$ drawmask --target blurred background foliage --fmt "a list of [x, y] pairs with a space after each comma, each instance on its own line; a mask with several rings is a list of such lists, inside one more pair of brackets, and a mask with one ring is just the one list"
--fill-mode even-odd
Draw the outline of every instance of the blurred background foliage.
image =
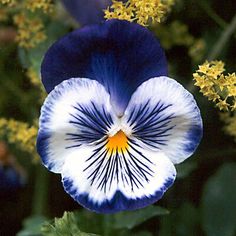
[[[235, 156], [236, 122], [235, 109], [236, 83], [235, 79], [236, 63], [236, 6], [234, 0], [223, 1], [217, 0], [191, 0], [187, 1], [181, 0], [172, 1], [162, 18], [149, 25], [149, 29], [159, 38], [165, 50], [168, 59], [170, 76], [176, 79], [194, 94], [200, 108], [204, 123], [204, 137], [196, 153], [184, 163], [177, 166], [178, 175], [176, 182], [160, 201], [154, 205], [138, 211], [120, 213], [113, 215], [99, 215], [83, 209], [64, 192], [60, 182], [60, 177], [45, 170], [41, 164], [35, 150], [35, 140], [37, 133], [37, 121], [41, 104], [45, 96], [40, 80], [40, 66], [43, 55], [49, 46], [61, 36], [79, 26], [64, 9], [60, 1], [40, 0], [35, 1], [29, 0], [22, 1], [6, 0], [1, 0], [0, 7], [0, 136], [2, 147], [0, 151], [0, 172], [5, 171], [10, 184], [20, 177], [24, 179], [14, 188], [1, 187], [2, 176], [0, 180], [0, 235], [16, 235], [20, 236], [33, 235], [124, 235], [151, 236], [151, 235], [168, 236], [236, 236], [236, 169]], [[13, 178], [10, 174], [9, 169], [14, 170], [18, 174]]]

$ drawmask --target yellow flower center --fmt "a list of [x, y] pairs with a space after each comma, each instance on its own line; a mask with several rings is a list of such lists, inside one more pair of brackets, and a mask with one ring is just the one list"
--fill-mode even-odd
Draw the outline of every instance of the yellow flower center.
[[114, 136], [110, 137], [108, 137], [108, 144], [107, 142], [106, 147], [108, 151], [110, 154], [116, 152], [121, 153], [126, 151], [128, 147], [128, 139], [124, 132], [120, 130]]

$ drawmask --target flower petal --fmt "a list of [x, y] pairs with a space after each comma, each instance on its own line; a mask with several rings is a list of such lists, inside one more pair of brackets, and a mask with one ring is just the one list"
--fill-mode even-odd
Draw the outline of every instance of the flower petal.
[[112, 110], [110, 103], [110, 96], [105, 90], [103, 86], [96, 81], [88, 79], [72, 78], [58, 85], [47, 97], [41, 110], [39, 129], [37, 141], [37, 148], [44, 164], [48, 169], [54, 172], [61, 172], [61, 169], [67, 155], [69, 155], [72, 150], [84, 144], [91, 144], [95, 142], [99, 142], [106, 135], [114, 129], [114, 121], [117, 119]]
[[158, 150], [164, 152], [171, 160], [175, 164], [182, 162], [194, 152], [200, 142], [202, 135], [202, 122], [201, 115], [193, 96], [176, 81], [167, 77], [157, 77], [144, 82], [136, 91], [133, 95], [123, 117], [124, 132], [132, 133], [132, 135], [139, 141], [140, 145], [153, 150]]
[[95, 23], [99, 23], [100, 21], [104, 20], [104, 14], [103, 10], [109, 6], [110, 4], [111, 6], [111, 0], [62, 0], [63, 3], [70, 14], [82, 25]]
[[124, 210], [132, 210], [144, 207], [155, 202], [161, 198], [166, 190], [173, 184], [176, 174], [175, 167], [167, 157], [163, 153], [144, 150], [132, 140], [129, 140], [127, 149], [123, 151], [114, 150], [111, 153], [106, 147], [106, 141], [94, 146], [82, 146], [76, 150], [66, 159], [62, 174], [62, 179], [65, 190], [78, 202], [86, 208], [101, 213], [112, 213]]
[[44, 58], [41, 69], [43, 83], [48, 93], [57, 85], [63, 81], [75, 77], [88, 78], [96, 80], [104, 86], [110, 95], [112, 103], [117, 115], [122, 115], [129, 101], [132, 94], [141, 83], [148, 79], [153, 77], [167, 74], [167, 65], [164, 53], [159, 43], [149, 30], [137, 24], [118, 20], [109, 20], [102, 24], [98, 25], [88, 26], [70, 33], [52, 45], [49, 49]]

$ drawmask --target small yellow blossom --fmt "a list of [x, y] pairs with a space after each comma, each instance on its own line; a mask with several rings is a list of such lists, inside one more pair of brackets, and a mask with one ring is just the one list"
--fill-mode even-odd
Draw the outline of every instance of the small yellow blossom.
[[20, 149], [27, 152], [31, 154], [35, 157], [36, 155], [35, 145], [36, 141], [37, 131], [37, 127], [35, 126], [30, 126], [29, 124], [22, 122], [17, 121], [12, 119], [8, 120], [4, 118], [0, 118], [0, 137], [2, 136], [6, 137], [9, 143], [17, 144]]
[[174, 0], [128, 0], [128, 1], [124, 3], [120, 1], [114, 0], [113, 0], [111, 6], [107, 8], [104, 12], [105, 14], [105, 19], [115, 19], [126, 20], [132, 22], [134, 21], [141, 25], [146, 26], [148, 25], [149, 21], [156, 22], [160, 22], [161, 20], [164, 16], [170, 9], [173, 4], [174, 4]]
[[23, 13], [20, 13], [14, 16], [14, 23], [17, 25], [18, 29], [18, 33], [16, 39], [19, 44], [19, 46], [27, 48], [32, 48], [34, 47], [38, 44], [42, 42], [46, 39], [46, 36], [43, 23], [39, 17], [35, 17], [32, 19], [26, 17]]
[[216, 105], [220, 110], [227, 111], [229, 110], [230, 104], [227, 103], [225, 98], [225, 100], [218, 99], [219, 101], [220, 102], [216, 103]]
[[225, 111], [231, 110], [232, 111], [236, 110], [236, 73], [225, 75], [223, 73], [225, 70], [223, 61], [213, 61], [209, 62], [207, 61], [201, 65], [199, 65], [199, 69], [193, 75], [195, 81], [195, 85], [200, 88], [200, 92], [210, 100], [215, 101], [216, 105], [220, 110]]
[[41, 82], [40, 78], [39, 73], [36, 72], [33, 67], [31, 67], [27, 70], [26, 74], [27, 76], [30, 80], [32, 84], [38, 87], [40, 87], [42, 83]]
[[41, 10], [45, 13], [51, 13], [53, 10], [53, 5], [52, 0], [25, 0], [25, 7], [29, 10], [33, 12], [36, 10], [40, 9]]
[[6, 6], [1, 7], [0, 12], [0, 20], [5, 19], [6, 17], [6, 13], [11, 12], [10, 16], [13, 15], [13, 20], [17, 28], [17, 35], [16, 40], [20, 47], [28, 48], [32, 48], [43, 42], [46, 38], [45, 30], [44, 29], [43, 14], [51, 14], [54, 9], [54, 1], [52, 0], [12, 0], [0, 0], [0, 4], [5, 4]]

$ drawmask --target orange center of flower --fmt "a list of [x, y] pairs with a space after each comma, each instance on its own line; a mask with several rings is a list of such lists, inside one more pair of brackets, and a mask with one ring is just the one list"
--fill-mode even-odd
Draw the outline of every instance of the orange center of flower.
[[128, 139], [124, 132], [120, 130], [113, 136], [112, 137], [108, 137], [108, 144], [107, 142], [106, 147], [109, 153], [115, 153], [113, 152], [123, 153], [127, 150], [128, 146]]

